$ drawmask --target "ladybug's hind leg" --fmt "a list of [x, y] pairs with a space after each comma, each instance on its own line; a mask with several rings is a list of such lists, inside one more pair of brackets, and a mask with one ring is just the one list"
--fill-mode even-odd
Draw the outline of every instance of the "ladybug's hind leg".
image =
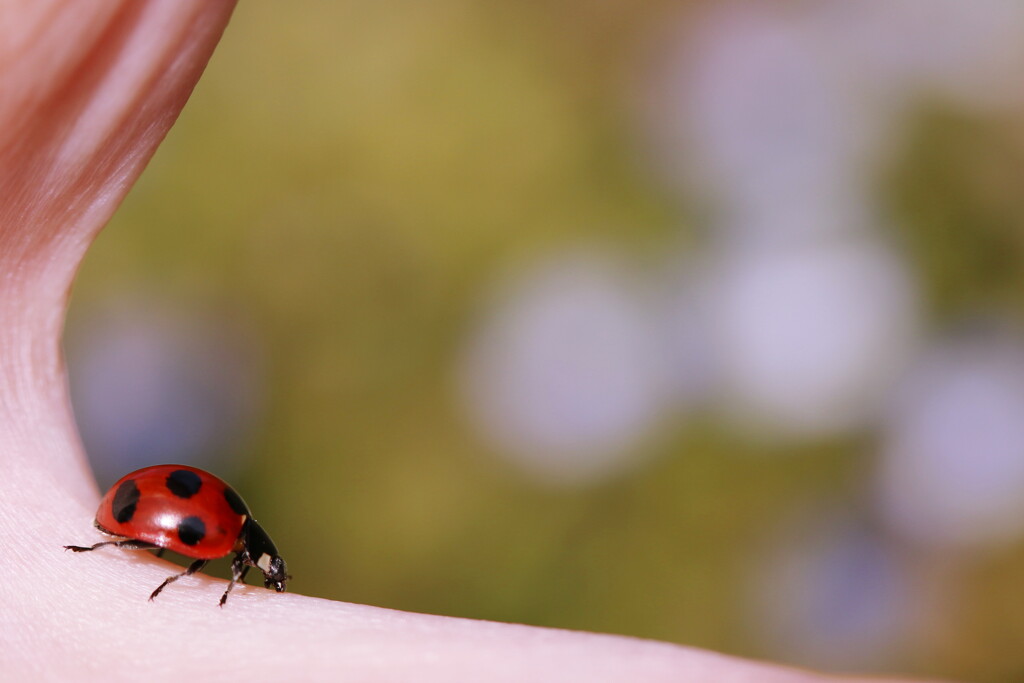
[[109, 541], [97, 543], [88, 547], [69, 545], [63, 546], [65, 550], [71, 550], [74, 552], [83, 552], [95, 550], [101, 547], [111, 545], [122, 549], [135, 550], [140, 550], [163, 549], [156, 545], [144, 541], [134, 540], [122, 540], [118, 541]]
[[189, 576], [199, 571], [207, 564], [209, 560], [204, 559], [200, 559], [193, 562], [184, 572], [167, 578], [151, 595], [149, 599], [151, 602], [168, 584], [172, 583], [182, 577]]

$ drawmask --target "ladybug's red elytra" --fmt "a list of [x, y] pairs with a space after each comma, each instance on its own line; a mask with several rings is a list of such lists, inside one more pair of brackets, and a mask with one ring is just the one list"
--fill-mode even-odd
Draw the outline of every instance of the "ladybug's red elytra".
[[247, 505], [234, 489], [217, 477], [203, 470], [183, 465], [158, 465], [141, 469], [124, 476], [112, 486], [102, 499], [94, 523], [101, 532], [121, 539], [97, 543], [90, 547], [64, 546], [67, 551], [84, 552], [110, 545], [125, 549], [157, 550], [158, 557], [167, 549], [196, 559], [184, 572], [167, 578], [150, 596], [151, 601], [170, 583], [199, 571], [212, 559], [236, 553], [232, 563], [232, 578], [219, 603], [222, 608], [235, 584], [243, 581], [250, 568], [255, 567], [263, 572], [265, 586], [283, 592], [289, 577], [284, 560], [267, 534], [252, 516]]

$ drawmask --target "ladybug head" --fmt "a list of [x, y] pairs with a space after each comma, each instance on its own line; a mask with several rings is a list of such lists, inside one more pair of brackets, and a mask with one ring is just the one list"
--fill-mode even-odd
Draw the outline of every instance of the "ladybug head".
[[[270, 556], [267, 568], [259, 565], [264, 574], [266, 588], [273, 588], [278, 592], [284, 592], [286, 589], [286, 582], [290, 577], [287, 573], [286, 565], [283, 559], [278, 555]], [[267, 556], [265, 555], [257, 561], [262, 562]]]
[[287, 573], [287, 568], [284, 560], [279, 554], [274, 544], [260, 525], [250, 518], [247, 522], [247, 528], [245, 532], [245, 551], [248, 556], [248, 563], [253, 565], [263, 572], [265, 587], [274, 589], [279, 592], [285, 592], [287, 580], [291, 578]]

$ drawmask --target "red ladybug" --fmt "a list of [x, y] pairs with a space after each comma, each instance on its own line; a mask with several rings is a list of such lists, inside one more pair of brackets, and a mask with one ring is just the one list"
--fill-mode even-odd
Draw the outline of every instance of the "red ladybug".
[[252, 516], [245, 502], [230, 486], [216, 476], [199, 469], [182, 465], [158, 465], [141, 469], [125, 476], [115, 483], [102, 499], [94, 522], [101, 532], [123, 539], [98, 543], [90, 547], [64, 546], [67, 551], [82, 552], [109, 545], [127, 549], [157, 550], [158, 557], [167, 549], [196, 559], [184, 572], [167, 578], [150, 596], [151, 601], [170, 583], [201, 570], [210, 560], [236, 552], [232, 565], [232, 578], [219, 603], [222, 607], [236, 582], [243, 582], [251, 566], [263, 571], [265, 586], [283, 592], [289, 577], [284, 560], [267, 534]]

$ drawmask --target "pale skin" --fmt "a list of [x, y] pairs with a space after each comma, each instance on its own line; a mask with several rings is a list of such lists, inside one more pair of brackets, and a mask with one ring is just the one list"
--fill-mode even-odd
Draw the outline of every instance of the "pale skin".
[[91, 524], [100, 495], [77, 435], [68, 400], [60, 340], [71, 281], [87, 247], [115, 210], [183, 106], [218, 41], [233, 8], [231, 0], [0, 0], [0, 461], [0, 544], [4, 579], [0, 583], [0, 671], [6, 680], [123, 680], [144, 673], [146, 680], [557, 681], [659, 681], [797, 683], [831, 680], [881, 680], [834, 677], [657, 642], [400, 612], [238, 586], [224, 610], [216, 606], [226, 582], [200, 575], [181, 580], [154, 602], [146, 600], [153, 588], [180, 569], [146, 552], [106, 548], [88, 554], [65, 553], [63, 544], [101, 541]]

